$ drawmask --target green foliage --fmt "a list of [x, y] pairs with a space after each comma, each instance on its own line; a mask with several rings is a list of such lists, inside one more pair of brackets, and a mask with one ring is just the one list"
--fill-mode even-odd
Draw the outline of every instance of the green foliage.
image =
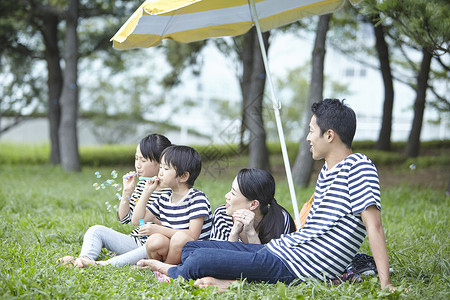
[[[393, 293], [381, 291], [376, 277], [367, 277], [362, 284], [344, 284], [333, 286], [321, 281], [311, 280], [295, 285], [252, 283], [242, 280], [236, 281], [226, 292], [218, 294], [215, 288], [198, 289], [191, 281], [176, 279], [169, 283], [158, 283], [149, 270], [140, 270], [127, 267], [96, 267], [83, 269], [61, 267], [55, 261], [64, 255], [77, 255], [81, 247], [84, 233], [92, 225], [101, 224], [127, 234], [134, 226], [118, 224], [115, 213], [106, 211], [105, 201], [113, 202], [115, 191], [107, 189], [96, 191], [91, 185], [98, 180], [93, 173], [98, 170], [103, 176], [101, 180], [106, 180], [112, 168], [108, 167], [93, 168], [85, 167], [81, 173], [67, 173], [59, 168], [46, 165], [3, 165], [0, 169], [0, 182], [5, 183], [0, 190], [0, 240], [2, 247], [0, 258], [0, 294], [3, 299], [158, 299], [433, 299], [446, 299], [450, 298], [449, 237], [448, 233], [450, 208], [449, 197], [441, 190], [406, 185], [382, 190], [382, 214], [391, 266], [395, 269], [391, 279], [393, 284], [400, 287], [400, 291]], [[224, 202], [223, 196], [230, 188], [232, 178], [219, 176], [210, 177], [202, 173], [197, 181], [215, 208]], [[290, 209], [287, 186], [277, 179], [277, 197], [283, 205]], [[299, 190], [299, 203], [306, 201], [312, 189]], [[360, 250], [365, 253], [370, 253], [367, 239]], [[119, 176], [128, 171], [127, 167], [118, 167]], [[99, 259], [106, 259], [111, 255], [104, 250]], [[408, 293], [400, 292], [405, 287], [409, 289]]]
[[368, 7], [375, 8], [387, 17], [392, 18], [400, 31], [411, 39], [412, 42], [421, 47], [426, 49], [430, 52], [438, 55], [449, 52], [450, 33], [448, 29], [450, 26], [450, 5], [448, 1], [444, 0], [416, 0], [400, 1], [396, 0], [382, 1], [376, 1], [370, 0], [364, 2], [368, 4]]
[[[310, 86], [311, 62], [309, 60], [301, 66], [288, 70], [287, 75], [276, 79], [276, 89], [279, 93], [279, 99], [281, 99], [281, 104], [280, 115], [286, 132], [289, 133], [288, 139], [292, 139], [302, 134], [300, 128], [304, 128], [304, 119], [310, 91]], [[326, 93], [340, 99], [349, 95], [349, 91], [347, 85], [325, 78], [325, 87]], [[267, 133], [269, 139], [274, 139], [278, 138], [277, 127], [273, 116], [272, 109], [265, 113], [269, 116], [265, 118]], [[272, 107], [271, 102], [267, 101], [271, 105], [267, 107]]]
[[191, 67], [194, 74], [199, 74], [201, 67], [201, 63], [198, 59], [199, 54], [205, 45], [206, 45], [207, 41], [201, 41], [184, 44], [169, 40], [164, 43], [163, 50], [172, 69], [169, 74], [164, 77], [162, 81], [162, 85], [167, 88], [170, 88], [180, 83], [180, 75], [186, 68]]
[[80, 147], [80, 152], [81, 164], [85, 166], [92, 166], [96, 167], [101, 166], [124, 165], [124, 166], [128, 165], [130, 168], [134, 168], [134, 162], [133, 158], [136, 150], [136, 145], [109, 145], [111, 146], [103, 147], [92, 146], [88, 147]]
[[40, 145], [19, 144], [7, 143], [1, 143], [0, 148], [0, 165], [6, 165], [29, 164], [44, 164], [48, 162], [48, 158], [50, 153], [49, 145], [40, 144]]
[[[425, 155], [412, 159], [408, 159], [402, 152], [405, 146], [405, 142], [397, 142], [392, 144], [393, 151], [389, 152], [377, 150], [373, 150], [375, 142], [371, 141], [358, 141], [353, 143], [353, 148], [354, 152], [360, 152], [364, 153], [374, 161], [378, 165], [409, 165], [413, 163], [424, 167], [444, 165], [449, 163], [448, 149], [450, 146], [450, 140], [436, 141], [423, 142], [421, 146], [422, 152], [426, 153], [430, 152], [430, 155]], [[135, 152], [136, 145], [119, 145], [91, 146], [80, 146], [80, 152], [81, 164], [84, 166], [109, 166], [122, 165], [133, 166], [133, 156]], [[45, 144], [32, 145], [26, 144], [0, 143], [0, 165], [8, 165], [27, 164], [36, 165], [48, 163], [48, 159], [50, 151], [49, 145]], [[220, 145], [211, 144], [205, 145], [194, 146], [200, 154], [204, 162], [213, 162], [220, 164], [242, 166], [246, 166], [246, 155], [248, 155], [248, 148], [240, 149], [238, 145], [234, 144], [228, 145]], [[297, 154], [299, 145], [298, 142], [288, 142], [286, 144], [290, 161], [294, 161]], [[277, 157], [281, 155], [281, 148], [279, 142], [271, 142], [266, 144], [269, 152], [272, 157]]]
[[[53, 57], [58, 62], [63, 62], [64, 50], [63, 42], [65, 31], [64, 21], [67, 1], [56, 0], [34, 1], [25, 1], [3, 0], [0, 4], [0, 101], [1, 113], [5, 112], [10, 114], [14, 113], [18, 115], [32, 115], [37, 112], [46, 112], [47, 108], [45, 104], [46, 93], [51, 84], [54, 88], [57, 83], [53, 80], [47, 83], [48, 72], [53, 72], [53, 76], [63, 76], [46, 65]], [[109, 39], [133, 9], [128, 1], [115, 0], [105, 1], [92, 1], [80, 0], [80, 20], [78, 29], [79, 47], [79, 57], [90, 56], [90, 59], [101, 59], [106, 62], [103, 66], [114, 66], [117, 73], [120, 63], [120, 56], [117, 51], [113, 52]], [[46, 99], [53, 102], [58, 99]], [[57, 31], [53, 36], [52, 32], [53, 29]], [[59, 49], [52, 49], [53, 45]], [[105, 52], [109, 52], [106, 57]]]

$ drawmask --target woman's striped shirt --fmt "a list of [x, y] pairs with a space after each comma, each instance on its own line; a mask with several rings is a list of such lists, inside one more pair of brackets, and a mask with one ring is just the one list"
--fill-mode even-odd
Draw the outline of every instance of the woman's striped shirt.
[[358, 251], [366, 235], [365, 227], [360, 214], [368, 207], [374, 205], [381, 210], [379, 181], [376, 168], [366, 156], [361, 154], [352, 154], [328, 171], [325, 163], [318, 178], [314, 196], [314, 201], [308, 216], [305, 226], [292, 234], [283, 235], [280, 239], [273, 240], [267, 244], [268, 250], [281, 259], [294, 275], [300, 278], [310, 277], [319, 278], [332, 278], [342, 274], [344, 270]]
[[210, 236], [210, 240], [224, 240], [224, 241], [228, 240], [231, 230], [233, 226], [233, 221], [232, 217], [226, 214], [226, 205], [219, 205], [215, 210], [213, 216], [212, 227]]
[[[127, 224], [131, 222], [132, 216], [136, 203], [140, 198], [142, 193], [145, 186], [146, 180], [142, 180], [137, 183], [135, 188], [130, 199], [129, 206], [129, 212], [125, 217], [118, 221], [122, 224]], [[149, 236], [143, 236], [139, 235], [139, 227], [138, 227], [131, 231], [130, 235], [134, 238], [137, 245], [140, 246], [144, 245], [148, 237]], [[154, 201], [159, 198], [160, 194], [164, 192], [170, 191], [170, 189], [166, 189], [162, 190], [153, 192], [148, 200], [147, 205], [151, 204]]]
[[193, 188], [191, 188], [185, 197], [176, 203], [171, 203], [172, 191], [169, 191], [161, 194], [154, 202], [146, 207], [161, 221], [161, 225], [174, 229], [189, 229], [189, 221], [196, 218], [202, 217], [204, 220], [201, 233], [198, 240], [208, 239], [210, 235], [212, 219], [210, 205], [209, 201], [203, 192]]
[[[222, 240], [227, 241], [231, 232], [233, 225], [233, 221], [232, 217], [226, 214], [226, 205], [219, 205], [215, 210], [213, 216], [213, 222], [211, 231], [210, 240]], [[289, 233], [291, 229], [290, 228], [289, 216], [288, 216], [286, 211], [283, 210], [284, 220], [284, 233]]]

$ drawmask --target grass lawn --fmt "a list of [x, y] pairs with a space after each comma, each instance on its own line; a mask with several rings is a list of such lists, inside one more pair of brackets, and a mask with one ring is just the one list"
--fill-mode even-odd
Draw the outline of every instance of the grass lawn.
[[[435, 172], [443, 172], [444, 182], [438, 186], [420, 184], [420, 180], [407, 180], [412, 173], [421, 170], [390, 170], [390, 174], [404, 180], [398, 184], [387, 184], [382, 190], [382, 214], [391, 264], [395, 272], [391, 277], [394, 285], [409, 288], [409, 293], [389, 293], [381, 291], [376, 277], [367, 277], [362, 284], [332, 286], [320, 281], [309, 281], [295, 286], [259, 284], [237, 281], [226, 292], [219, 294], [213, 289], [199, 289], [190, 282], [178, 279], [170, 283], [159, 283], [153, 277], [151, 272], [124, 267], [95, 267], [83, 269], [60, 267], [55, 260], [65, 255], [77, 255], [80, 250], [84, 233], [91, 225], [102, 224], [127, 234], [133, 226], [121, 225], [116, 221], [115, 212], [108, 212], [106, 202], [114, 206], [116, 190], [110, 186], [96, 191], [92, 183], [103, 182], [110, 178], [111, 167], [98, 168], [84, 167], [81, 173], [66, 173], [56, 166], [34, 165], [0, 165], [0, 237], [1, 241], [0, 262], [0, 298], [5, 299], [19, 298], [30, 299], [184, 299], [194, 298], [215, 299], [373, 299], [377, 298], [438, 299], [450, 299], [449, 253], [449, 236], [450, 196], [445, 196], [449, 166], [434, 168]], [[230, 166], [220, 169], [206, 165], [195, 185], [209, 197], [213, 209], [224, 202], [224, 194], [229, 190], [233, 178], [239, 167]], [[292, 212], [288, 189], [281, 173], [275, 176], [278, 181], [276, 199]], [[300, 207], [308, 199], [315, 187], [296, 190]], [[370, 254], [367, 238], [360, 251]], [[120, 177], [133, 166], [126, 168], [117, 168]], [[93, 175], [98, 170], [104, 177], [98, 179]], [[109, 253], [103, 252], [101, 258], [106, 258]]]

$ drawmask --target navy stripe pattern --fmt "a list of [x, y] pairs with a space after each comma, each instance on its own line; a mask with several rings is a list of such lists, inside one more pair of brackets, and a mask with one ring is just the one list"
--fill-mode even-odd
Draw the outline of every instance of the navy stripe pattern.
[[[122, 219], [117, 221], [122, 224], [127, 224], [131, 222], [132, 215], [135, 207], [136, 203], [140, 198], [145, 186], [146, 180], [142, 180], [137, 183], [135, 188], [130, 199], [129, 206], [129, 211], [127, 215]], [[149, 236], [139, 236], [139, 227], [132, 230], [130, 234], [134, 239], [137, 245], [140, 246], [144, 245], [148, 237]], [[148, 200], [147, 205], [151, 204], [154, 201], [159, 198], [160, 194], [171, 190], [169, 189], [164, 189], [162, 190], [153, 192]]]
[[228, 240], [231, 230], [233, 226], [233, 222], [232, 217], [226, 214], [226, 205], [219, 205], [215, 210], [213, 215], [212, 230], [211, 228], [210, 240], [224, 240], [224, 241]]
[[204, 220], [201, 233], [198, 240], [204, 239], [208, 239], [210, 235], [212, 220], [211, 210], [209, 201], [204, 193], [192, 187], [183, 199], [176, 203], [171, 202], [172, 191], [168, 191], [161, 194], [154, 202], [146, 207], [161, 221], [161, 225], [174, 229], [182, 230], [185, 229], [189, 229], [189, 221], [196, 218], [202, 217]]
[[342, 274], [359, 249], [366, 235], [365, 227], [360, 215], [367, 207], [374, 205], [381, 210], [380, 195], [380, 189], [377, 171], [372, 162], [364, 154], [352, 154], [328, 171], [326, 162], [318, 178], [315, 191], [313, 204], [304, 227], [291, 234], [283, 235], [280, 239], [272, 240], [267, 246], [269, 250], [283, 261], [293, 274], [300, 278], [310, 277], [323, 279], [325, 275], [328, 280]]
[[[222, 240], [227, 241], [231, 232], [233, 226], [233, 222], [232, 217], [226, 214], [226, 205], [221, 205], [216, 208], [213, 215], [213, 222], [211, 231], [210, 240]], [[285, 234], [290, 232], [290, 224], [288, 214], [283, 210], [284, 219], [283, 224], [284, 222], [284, 232]]]

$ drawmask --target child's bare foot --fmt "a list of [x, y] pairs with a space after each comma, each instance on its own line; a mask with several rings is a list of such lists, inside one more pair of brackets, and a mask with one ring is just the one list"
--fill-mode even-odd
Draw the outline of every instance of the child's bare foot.
[[213, 286], [218, 287], [218, 292], [223, 292], [232, 284], [234, 280], [216, 279], [218, 278], [210, 277], [202, 277], [204, 278], [197, 279], [194, 283], [194, 285], [198, 285], [199, 287], [204, 288], [208, 286]]
[[90, 259], [86, 257], [80, 257], [75, 260], [74, 265], [80, 268], [82, 268], [92, 266], [96, 264], [96, 262], [95, 261]]
[[168, 275], [168, 269], [176, 265], [167, 264], [157, 260], [153, 259], [145, 259], [137, 262], [137, 266], [143, 268], [148, 268], [152, 270], [153, 271], [157, 271], [163, 274]]
[[57, 262], [64, 265], [69, 266], [73, 265], [75, 261], [75, 258], [72, 256], [66, 256], [61, 258], [57, 260]]

